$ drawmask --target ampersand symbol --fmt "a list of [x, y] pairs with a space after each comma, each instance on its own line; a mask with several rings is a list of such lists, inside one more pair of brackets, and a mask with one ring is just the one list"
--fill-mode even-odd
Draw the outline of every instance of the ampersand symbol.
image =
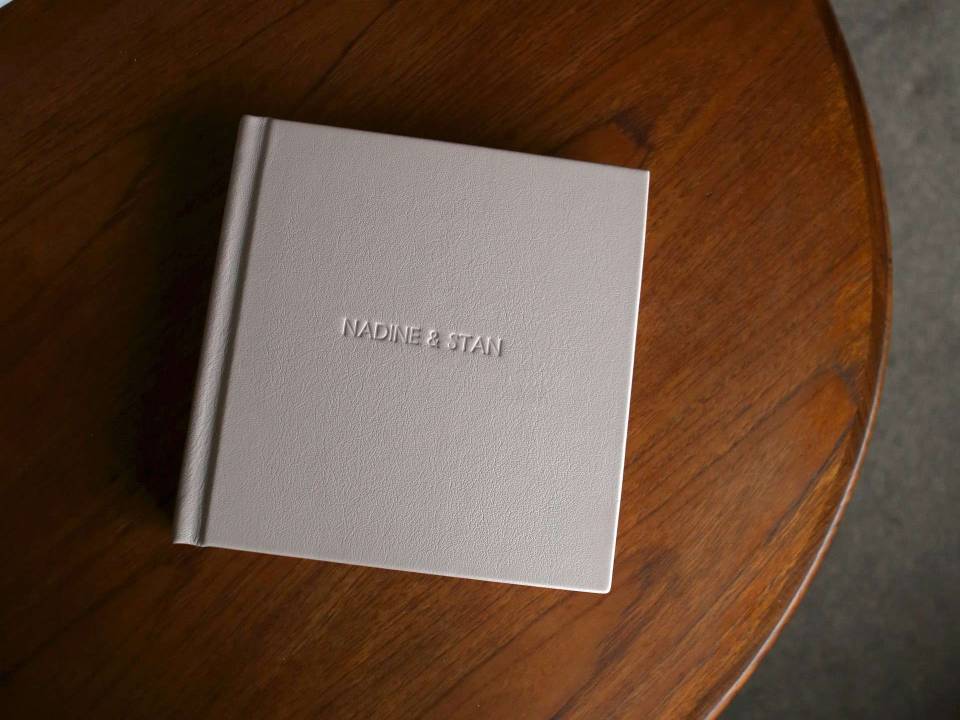
[[434, 330], [430, 330], [428, 334], [427, 342], [430, 347], [435, 348], [439, 348], [439, 335], [438, 331]]

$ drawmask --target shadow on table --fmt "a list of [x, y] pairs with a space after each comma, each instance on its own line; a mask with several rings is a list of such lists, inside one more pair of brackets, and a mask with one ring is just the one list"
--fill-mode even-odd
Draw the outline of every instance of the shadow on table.
[[143, 292], [139, 294], [140, 308], [139, 336], [131, 338], [131, 362], [127, 365], [126, 390], [134, 400], [120, 422], [119, 435], [128, 439], [135, 478], [168, 517], [172, 519], [194, 389], [223, 210], [239, 116], [231, 113], [206, 113], [172, 118], [158, 134], [159, 140], [152, 162], [156, 162], [156, 186], [149, 194], [149, 206], [137, 226], [144, 229], [140, 243], [149, 257], [144, 263]]

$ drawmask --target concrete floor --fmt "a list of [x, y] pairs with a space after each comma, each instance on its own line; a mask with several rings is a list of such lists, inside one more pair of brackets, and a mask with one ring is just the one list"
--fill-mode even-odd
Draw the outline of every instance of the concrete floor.
[[875, 129], [888, 200], [894, 256], [894, 320], [889, 365], [878, 420], [859, 485], [830, 552], [799, 609], [766, 659], [723, 716], [732, 720], [751, 718], [960, 718], [960, 59], [960, 3], [955, 0], [834, 0], [834, 6], [854, 58]]

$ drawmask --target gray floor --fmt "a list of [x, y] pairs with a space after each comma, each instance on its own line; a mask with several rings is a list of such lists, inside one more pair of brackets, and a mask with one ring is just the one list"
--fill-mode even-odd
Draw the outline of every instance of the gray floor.
[[960, 357], [960, 61], [960, 2], [909, 0], [834, 0], [834, 6], [854, 58], [875, 129], [888, 199], [894, 258], [894, 328], [885, 389], [872, 442], [858, 488], [823, 567], [779, 641], [723, 717], [730, 718], [960, 718]]

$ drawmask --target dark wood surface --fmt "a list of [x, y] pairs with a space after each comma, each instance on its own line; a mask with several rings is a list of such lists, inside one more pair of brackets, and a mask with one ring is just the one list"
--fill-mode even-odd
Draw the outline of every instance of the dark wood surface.
[[[16, 2], [0, 11], [0, 314], [2, 318], [2, 602], [0, 606], [0, 710], [4, 717], [696, 717], [719, 711], [770, 645], [818, 564], [852, 489], [876, 406], [889, 329], [890, 279], [888, 235], [876, 157], [859, 90], [831, 11], [824, 3], [796, 0], [490, 3], [430, 2]], [[171, 517], [236, 126], [243, 112], [649, 168], [652, 173], [648, 238], [614, 584], [606, 597], [170, 545]]]

